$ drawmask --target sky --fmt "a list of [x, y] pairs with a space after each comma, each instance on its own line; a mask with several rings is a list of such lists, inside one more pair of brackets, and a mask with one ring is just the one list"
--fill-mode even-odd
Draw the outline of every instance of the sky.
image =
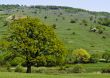
[[52, 5], [63, 6], [67, 6], [76, 8], [80, 8], [92, 11], [101, 11], [110, 12], [110, 0], [0, 0], [0, 4], [13, 4], [28, 5]]

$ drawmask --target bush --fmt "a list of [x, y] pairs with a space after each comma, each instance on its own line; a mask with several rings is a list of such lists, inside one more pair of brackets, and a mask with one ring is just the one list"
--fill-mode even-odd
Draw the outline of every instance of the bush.
[[56, 29], [56, 24], [54, 24], [53, 23], [52, 28]]
[[102, 36], [103, 39], [106, 39], [106, 36]]
[[110, 52], [108, 51], [104, 53], [103, 52], [102, 59], [105, 59], [106, 63], [110, 62]]
[[98, 21], [98, 23], [102, 25], [109, 26], [110, 28], [110, 19], [108, 18], [99, 18]]
[[77, 65], [76, 64], [72, 70], [73, 73], [81, 73], [85, 71], [84, 67], [82, 65], [78, 64]]
[[32, 73], [44, 73], [45, 72], [45, 68], [38, 68], [32, 67]]
[[98, 29], [98, 33], [101, 34], [104, 32], [105, 28], [106, 27], [104, 27], [100, 25], [95, 27]]
[[15, 68], [15, 72], [23, 72], [23, 69], [21, 65], [19, 65]]
[[65, 66], [60, 66], [59, 70], [65, 70]]
[[72, 35], [75, 35], [77, 33], [73, 32]]
[[85, 63], [89, 62], [90, 58], [90, 54], [84, 49], [77, 49], [73, 51], [73, 55], [75, 60], [75, 63]]
[[65, 20], [65, 17], [62, 17], [63, 20]]
[[70, 23], [76, 23], [76, 21], [75, 20], [71, 20]]
[[47, 19], [47, 16], [45, 16], [44, 19]]
[[8, 62], [7, 64], [7, 71], [10, 72], [11, 72], [11, 66]]
[[71, 28], [67, 28], [68, 31], [72, 29]]
[[99, 58], [100, 55], [96, 53], [92, 53], [94, 54], [91, 54], [90, 61], [90, 63], [95, 63], [99, 62], [100, 56]]
[[83, 19], [82, 22], [83, 25], [87, 26], [88, 24], [87, 25], [88, 22], [87, 21]]
[[104, 68], [100, 71], [103, 73], [110, 73], [110, 65], [109, 67]]
[[55, 20], [58, 21], [57, 17]]
[[74, 64], [75, 58], [74, 60], [74, 56], [73, 56], [71, 51], [69, 51], [66, 58], [66, 64]]

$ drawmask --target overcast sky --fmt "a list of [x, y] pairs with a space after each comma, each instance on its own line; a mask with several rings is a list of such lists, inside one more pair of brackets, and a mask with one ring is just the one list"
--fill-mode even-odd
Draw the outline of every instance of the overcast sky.
[[110, 12], [110, 0], [0, 0], [0, 4], [13, 4], [28, 5], [53, 5], [64, 6], [68, 6], [76, 8], [80, 8], [93, 11], [103, 11]]

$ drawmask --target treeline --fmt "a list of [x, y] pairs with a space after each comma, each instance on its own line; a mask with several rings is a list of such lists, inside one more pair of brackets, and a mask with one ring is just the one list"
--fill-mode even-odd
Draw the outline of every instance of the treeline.
[[20, 7], [20, 5], [16, 4], [18, 5], [6, 5], [2, 4], [1, 6], [0, 4], [0, 11], [6, 10], [13, 9]]
[[24, 5], [15, 4], [17, 5], [11, 5], [7, 4], [7, 5], [2, 4], [1, 6], [0, 4], [0, 11], [1, 11], [5, 9], [12, 9], [17, 8], [23, 6], [21, 7], [33, 8], [42, 9], [49, 10], [47, 9], [54, 10], [58, 10], [62, 9], [69, 13], [80, 12], [85, 12], [89, 13], [93, 15], [105, 16], [109, 18], [110, 17], [110, 13], [106, 12], [98, 12], [86, 10], [82, 9], [69, 7], [65, 6], [49, 6], [35, 5], [30, 6]]

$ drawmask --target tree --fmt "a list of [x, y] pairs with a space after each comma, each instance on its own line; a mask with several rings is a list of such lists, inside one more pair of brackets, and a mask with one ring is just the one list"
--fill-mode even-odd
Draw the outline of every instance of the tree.
[[73, 55], [75, 59], [75, 62], [80, 63], [87, 63], [88, 62], [90, 58], [90, 54], [84, 49], [77, 49], [73, 51]]
[[25, 72], [30, 73], [31, 73], [31, 66], [35, 64], [37, 60], [37, 57], [44, 56], [46, 61], [47, 61], [46, 56], [47, 58], [49, 56], [54, 57], [55, 61], [56, 64], [59, 65], [63, 64], [64, 60], [65, 60], [64, 57], [66, 53], [66, 51], [61, 41], [59, 41], [59, 40], [56, 36], [53, 30], [54, 29], [49, 26], [47, 26], [42, 23], [41, 22], [39, 19], [27, 17], [28, 18], [24, 18], [17, 20], [15, 20], [10, 24], [9, 29], [9, 34], [7, 38], [6, 39], [7, 42], [9, 42], [9, 46], [7, 47], [5, 47], [5, 49], [12, 53], [14, 56], [18, 56], [22, 57], [26, 61], [27, 71]]

